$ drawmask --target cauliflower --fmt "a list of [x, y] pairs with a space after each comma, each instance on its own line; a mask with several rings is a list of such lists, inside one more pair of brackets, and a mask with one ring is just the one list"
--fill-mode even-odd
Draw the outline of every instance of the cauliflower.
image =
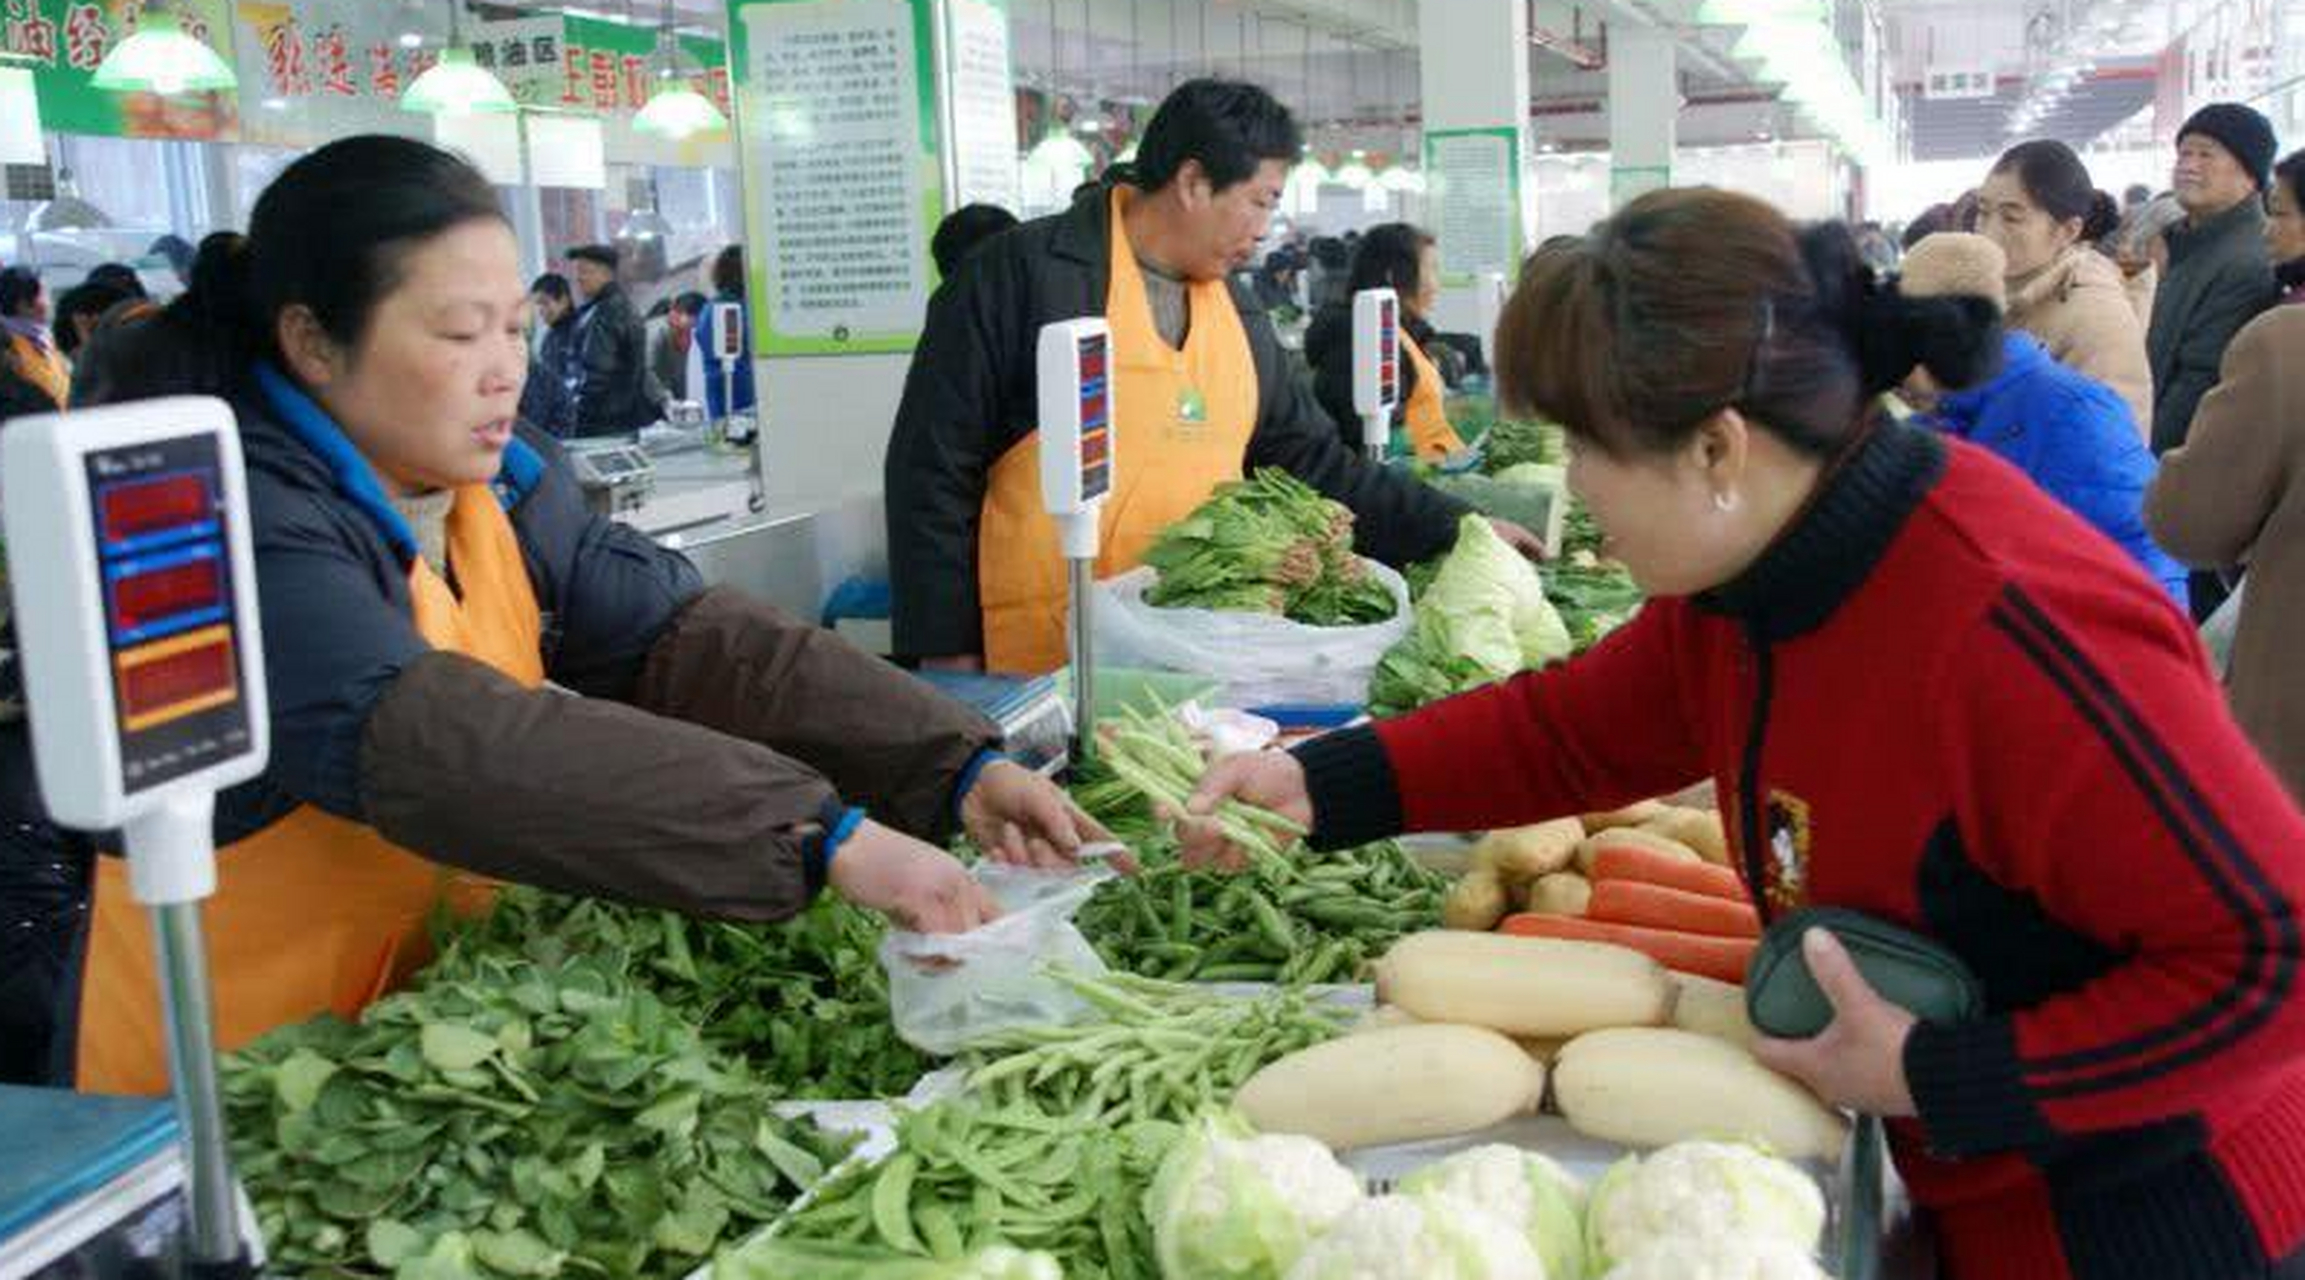
[[1655, 1239], [1607, 1273], [1603, 1280], [1831, 1280], [1806, 1250], [1788, 1241], [1773, 1238], [1720, 1236], [1711, 1238], [1673, 1237]]
[[1815, 1181], [1799, 1169], [1750, 1145], [1692, 1140], [1664, 1148], [1645, 1158], [1629, 1156], [1612, 1167], [1592, 1193], [1587, 1229], [1593, 1271], [1604, 1271], [1615, 1259], [1632, 1257], [1654, 1240], [1673, 1236], [1713, 1242], [1718, 1237], [1784, 1241], [1806, 1252], [1816, 1248], [1825, 1223], [1825, 1199]]
[[1488, 1144], [1455, 1154], [1404, 1179], [1401, 1190], [1416, 1194], [1440, 1192], [1456, 1195], [1494, 1213], [1524, 1232], [1543, 1262], [1547, 1280], [1582, 1280], [1586, 1248], [1582, 1225], [1587, 1194], [1581, 1183], [1553, 1160], [1542, 1154], [1503, 1144]]
[[1471, 1202], [1443, 1191], [1418, 1195], [1390, 1195], [1369, 1200], [1319, 1238], [1288, 1272], [1285, 1280], [1547, 1280], [1544, 1265], [1525, 1238], [1506, 1220]]
[[1294, 1135], [1252, 1136], [1245, 1123], [1234, 1117], [1204, 1117], [1180, 1140], [1163, 1161], [1144, 1200], [1146, 1217], [1151, 1221], [1161, 1274], [1171, 1280], [1231, 1278], [1279, 1280], [1321, 1230], [1364, 1200], [1359, 1181], [1318, 1140]]

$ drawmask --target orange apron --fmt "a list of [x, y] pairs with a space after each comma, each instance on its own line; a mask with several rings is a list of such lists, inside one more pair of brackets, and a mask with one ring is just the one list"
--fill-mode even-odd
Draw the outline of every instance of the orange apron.
[[1438, 370], [1405, 332], [1399, 335], [1401, 349], [1416, 374], [1416, 384], [1404, 408], [1405, 425], [1410, 445], [1416, 457], [1422, 460], [1436, 462], [1464, 448], [1464, 443], [1446, 418], [1444, 410], [1444, 384]]
[[[306, 804], [266, 829], [218, 851], [218, 890], [201, 905], [220, 1051], [236, 1050], [270, 1029], [329, 1012], [350, 1018], [428, 959], [427, 923], [432, 911], [469, 880], [390, 843], [372, 829]], [[448, 520], [449, 557], [462, 591], [461, 599], [419, 558], [408, 577], [415, 626], [430, 646], [478, 659], [531, 689], [542, 684], [539, 610], [510, 521], [487, 484], [460, 488]], [[78, 1086], [92, 1092], [149, 1094], [166, 1091], [168, 1077], [149, 913], [130, 896], [127, 861], [107, 856], [98, 860], [93, 917], [78, 1038]]]
[[[1107, 313], [1115, 371], [1112, 384], [1115, 487], [1102, 509], [1097, 577], [1109, 577], [1136, 567], [1160, 532], [1206, 500], [1218, 484], [1239, 478], [1259, 408], [1259, 388], [1245, 330], [1223, 279], [1188, 284], [1189, 331], [1182, 351], [1165, 344], [1155, 326], [1140, 271], [1126, 237], [1123, 214], [1133, 189], [1119, 185], [1111, 195]], [[980, 521], [978, 556], [986, 667], [995, 672], [1039, 674], [1066, 663], [1067, 581], [1055, 525], [1040, 501], [1038, 436], [1034, 432], [1002, 455], [992, 467]]]
[[32, 340], [21, 335], [10, 335], [16, 369], [25, 380], [43, 391], [60, 409], [67, 406], [69, 398], [70, 372], [60, 352], [52, 346], [43, 348]]

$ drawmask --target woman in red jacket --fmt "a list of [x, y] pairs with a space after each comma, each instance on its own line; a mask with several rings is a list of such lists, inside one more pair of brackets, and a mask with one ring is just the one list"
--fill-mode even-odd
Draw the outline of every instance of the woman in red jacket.
[[[1838, 1016], [1815, 1041], [1765, 1043], [1761, 1056], [1834, 1102], [1889, 1117], [1900, 1172], [1935, 1222], [1953, 1280], [2237, 1280], [2305, 1276], [2305, 1006], [2297, 999], [2305, 821], [2230, 719], [2189, 622], [2120, 551], [1983, 450], [1891, 423], [1875, 399], [1918, 365], [1944, 378], [1992, 347], [1993, 319], [1950, 299], [1909, 299], [1873, 280], [1840, 227], [1798, 232], [1768, 205], [1722, 192], [1683, 189], [1645, 196], [1580, 242], [1535, 257], [1499, 325], [1497, 368], [1508, 405], [1567, 424], [1571, 482], [1652, 600], [1635, 620], [1579, 660], [1281, 753], [1236, 757], [1211, 771], [1194, 809], [1233, 794], [1307, 821], [1319, 847], [1348, 846], [1406, 830], [1481, 830], [1616, 806], [1713, 777], [1743, 873], [1765, 918], [1811, 903], [1855, 908], [1928, 935], [1957, 953], [1983, 981], [1989, 1013], [1966, 1024], [1922, 1023], [1873, 994], [1827, 935], [1806, 942]], [[1186, 830], [1196, 858], [1233, 856], [1203, 822]]]

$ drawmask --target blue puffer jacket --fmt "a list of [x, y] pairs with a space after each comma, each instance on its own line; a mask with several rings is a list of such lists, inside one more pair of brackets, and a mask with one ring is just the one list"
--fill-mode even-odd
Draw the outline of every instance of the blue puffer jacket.
[[2001, 372], [1984, 385], [1942, 396], [1930, 420], [1939, 429], [1989, 449], [2020, 469], [2044, 490], [2117, 543], [2184, 607], [2188, 598], [2186, 570], [2152, 541], [2142, 518], [2143, 497], [2158, 468], [2125, 402], [2108, 387], [2055, 361], [2036, 339], [2018, 332], [2005, 333]]

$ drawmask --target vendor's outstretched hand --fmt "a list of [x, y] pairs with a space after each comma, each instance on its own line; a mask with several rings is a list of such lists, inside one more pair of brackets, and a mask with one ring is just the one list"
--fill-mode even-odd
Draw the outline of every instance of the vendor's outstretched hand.
[[1224, 800], [1231, 799], [1271, 811], [1309, 828], [1314, 818], [1302, 766], [1293, 755], [1279, 749], [1235, 754], [1219, 761], [1204, 776], [1182, 815], [1167, 815], [1177, 823], [1182, 859], [1187, 866], [1240, 870], [1247, 864], [1247, 854], [1225, 836], [1212, 816]]
[[[1059, 787], [1038, 773], [1003, 759], [986, 765], [963, 801], [962, 818], [968, 834], [986, 856], [1003, 863], [1064, 871], [1075, 866], [1083, 845], [1112, 840], [1111, 833], [1083, 811]], [[1124, 873], [1133, 873], [1136, 864], [1125, 856], [1116, 856], [1112, 863]]]
[[961, 863], [944, 850], [867, 820], [835, 851], [828, 869], [828, 885], [849, 903], [885, 914], [896, 927], [922, 933], [964, 933], [1000, 916], [999, 906]]
[[1842, 944], [1827, 929], [1811, 928], [1802, 937], [1803, 954], [1816, 983], [1833, 1008], [1834, 1018], [1821, 1034], [1806, 1040], [1760, 1039], [1753, 1052], [1762, 1064], [1801, 1081], [1828, 1103], [1886, 1118], [1913, 1116], [1917, 1111], [1903, 1067], [1904, 1046], [1917, 1020], [1912, 1013], [1880, 996], [1860, 972]]
[[1492, 517], [1490, 521], [1494, 530], [1505, 543], [1526, 558], [1535, 561], [1547, 560], [1550, 554], [1543, 542], [1535, 533], [1510, 520]]

